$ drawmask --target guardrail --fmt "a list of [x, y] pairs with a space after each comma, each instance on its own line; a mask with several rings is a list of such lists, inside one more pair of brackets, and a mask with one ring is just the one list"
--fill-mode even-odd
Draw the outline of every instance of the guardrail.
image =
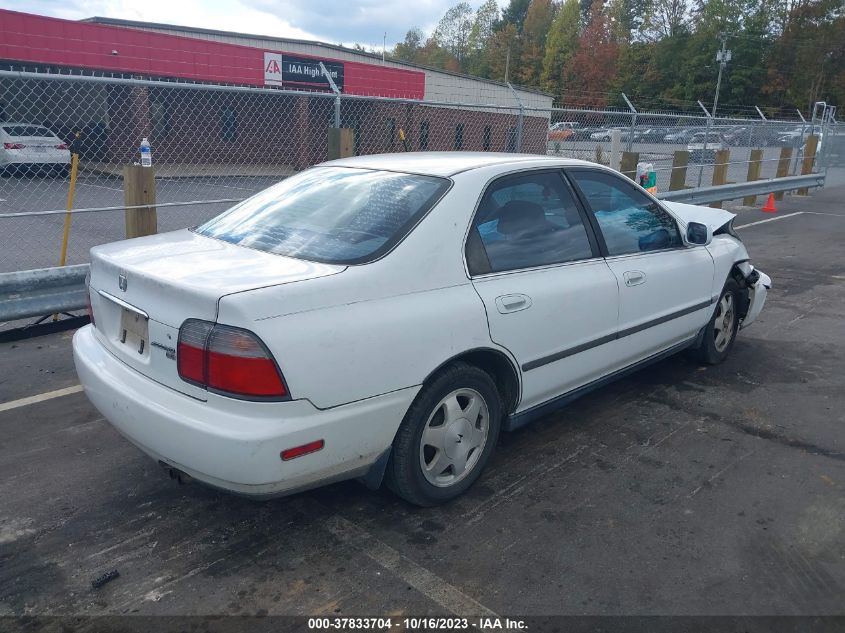
[[692, 204], [703, 204], [736, 199], [748, 196], [764, 195], [806, 188], [823, 187], [825, 182], [825, 175], [815, 173], [804, 175], [753, 181], [670, 191], [658, 193], [657, 197], [662, 200]]
[[[86, 307], [85, 278], [89, 268], [88, 264], [71, 266], [6, 273], [0, 273], [0, 322], [79, 310]], [[664, 192], [656, 196], [663, 200], [693, 204], [703, 204], [751, 196], [824, 186], [824, 174], [805, 175]]]
[[86, 307], [86, 297], [85, 278], [89, 269], [89, 264], [40, 269], [5, 273], [0, 273], [0, 321], [10, 321], [78, 310]]

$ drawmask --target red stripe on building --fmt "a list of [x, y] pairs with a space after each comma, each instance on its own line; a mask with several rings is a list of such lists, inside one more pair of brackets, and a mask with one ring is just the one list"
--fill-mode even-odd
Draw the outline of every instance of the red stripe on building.
[[[28, 63], [198, 81], [260, 86], [264, 85], [264, 49], [112, 26], [72, 21], [5, 10], [0, 9], [0, 59]], [[425, 74], [421, 72], [377, 65], [290, 53], [297, 58], [307, 58], [344, 64], [345, 83], [343, 92], [347, 94], [422, 99], [425, 92]]]

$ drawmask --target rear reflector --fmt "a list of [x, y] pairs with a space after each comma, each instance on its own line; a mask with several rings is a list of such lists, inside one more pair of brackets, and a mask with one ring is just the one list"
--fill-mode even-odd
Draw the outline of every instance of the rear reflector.
[[286, 461], [305, 455], [321, 450], [324, 446], [324, 440], [320, 439], [300, 446], [287, 449], [281, 452], [280, 456], [283, 461]]
[[55, 149], [63, 150], [67, 150], [68, 149], [68, 145], [63, 143], [55, 146]]
[[286, 398], [288, 394], [284, 381], [271, 354], [256, 335], [244, 329], [193, 319], [184, 322], [180, 330], [177, 348], [177, 367], [180, 378], [217, 392], [238, 397], [281, 399]]

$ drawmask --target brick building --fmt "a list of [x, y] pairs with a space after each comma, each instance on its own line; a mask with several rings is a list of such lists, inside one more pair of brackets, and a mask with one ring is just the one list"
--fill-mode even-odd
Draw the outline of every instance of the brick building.
[[[83, 131], [83, 158], [123, 163], [135, 154], [140, 138], [149, 137], [158, 160], [173, 163], [287, 164], [296, 170], [325, 159], [327, 130], [335, 121], [335, 95], [325, 73], [330, 74], [341, 95], [340, 126], [355, 129], [355, 153], [372, 153], [411, 150], [464, 150], [515, 151], [518, 104], [508, 85], [390, 60], [371, 54], [317, 42], [262, 37], [165, 25], [96, 18], [77, 22], [0, 10], [0, 68], [11, 70], [0, 77], [0, 120], [44, 124], [68, 139], [75, 131]], [[518, 88], [515, 93], [526, 108], [522, 133], [522, 151], [544, 153], [551, 95]], [[68, 88], [67, 73], [92, 77]]]

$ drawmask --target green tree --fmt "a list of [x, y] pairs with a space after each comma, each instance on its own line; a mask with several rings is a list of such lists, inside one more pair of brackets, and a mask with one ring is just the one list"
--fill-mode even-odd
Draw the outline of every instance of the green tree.
[[550, 0], [531, 0], [523, 25], [522, 38], [522, 47], [520, 63], [519, 81], [526, 85], [533, 86], [540, 86], [545, 53], [546, 39], [554, 17], [553, 7]]
[[486, 0], [476, 11], [469, 37], [469, 52], [466, 70], [472, 74], [489, 78], [490, 72], [488, 53], [490, 41], [494, 34], [494, 30], [500, 15], [498, 4], [495, 0]]
[[462, 65], [469, 52], [469, 40], [473, 24], [473, 14], [472, 7], [465, 1], [460, 3], [448, 9], [439, 22], [432, 36], [437, 45], [446, 51]]
[[547, 36], [542, 69], [542, 82], [544, 87], [555, 95], [561, 95], [563, 69], [577, 50], [579, 34], [580, 11], [579, 0], [566, 0], [555, 16]]
[[769, 79], [763, 89], [773, 104], [784, 107], [797, 107], [809, 112], [815, 102], [821, 100], [840, 105], [845, 103], [845, 13], [840, 0], [816, 0], [793, 7], [790, 13], [783, 22], [786, 26], [781, 36], [773, 45], [767, 74]]
[[420, 29], [415, 27], [407, 31], [404, 40], [396, 44], [390, 55], [394, 58], [413, 63], [418, 61], [417, 57], [424, 41], [424, 34]]
[[503, 10], [501, 22], [497, 25], [497, 30], [501, 30], [510, 24], [514, 26], [517, 33], [521, 33], [531, 0], [510, 0], [508, 6]]

